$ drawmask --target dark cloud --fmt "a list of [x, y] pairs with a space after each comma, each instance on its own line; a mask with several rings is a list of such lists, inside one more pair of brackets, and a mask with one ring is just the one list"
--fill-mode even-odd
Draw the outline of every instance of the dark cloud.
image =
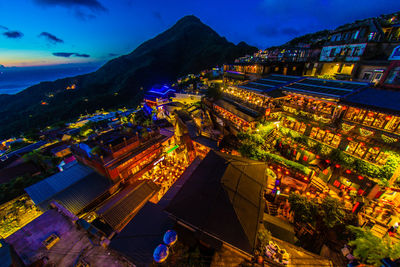
[[286, 27], [281, 29], [281, 33], [285, 35], [299, 35], [300, 33], [301, 32], [297, 29], [292, 27]]
[[47, 32], [42, 32], [39, 36], [39, 37], [43, 37], [48, 41], [52, 43], [64, 43], [64, 41], [63, 40], [59, 38], [54, 35]]
[[96, 17], [95, 14], [101, 12], [106, 12], [109, 10], [97, 0], [32, 0], [35, 2], [43, 6], [59, 6], [71, 9], [74, 15], [78, 18], [85, 21]]
[[0, 29], [7, 30], [9, 30], [7, 27], [0, 25]]
[[84, 7], [89, 9], [93, 11], [107, 11], [107, 10], [99, 1], [95, 0], [34, 0], [34, 2], [35, 2], [42, 5], [51, 6], [61, 6], [69, 8]]
[[83, 54], [75, 53], [74, 56], [77, 57], [82, 57], [87, 58], [91, 56], [87, 54]]
[[22, 33], [18, 31], [7, 31], [2, 34], [8, 38], [12, 38], [15, 39], [23, 37], [23, 33]]
[[60, 57], [64, 57], [68, 58], [72, 56], [75, 57], [82, 57], [87, 58], [91, 56], [87, 54], [74, 53], [64, 52], [56, 52], [51, 54], [55, 55], [53, 56]]

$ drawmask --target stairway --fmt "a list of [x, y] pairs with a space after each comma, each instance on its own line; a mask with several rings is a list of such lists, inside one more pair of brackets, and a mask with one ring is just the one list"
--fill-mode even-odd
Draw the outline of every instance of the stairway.
[[310, 185], [308, 186], [312, 186], [314, 187], [318, 190], [322, 192], [325, 190], [328, 190], [329, 188], [325, 181], [324, 181], [320, 178], [316, 176], [314, 176], [311, 180]]
[[277, 208], [278, 210], [278, 206], [275, 204], [268, 201], [266, 201], [266, 208], [267, 210], [269, 215], [276, 216], [278, 215]]
[[277, 130], [275, 127], [268, 135], [266, 139], [265, 138], [265, 143], [263, 144], [267, 145], [270, 144], [276, 139], [277, 135]]

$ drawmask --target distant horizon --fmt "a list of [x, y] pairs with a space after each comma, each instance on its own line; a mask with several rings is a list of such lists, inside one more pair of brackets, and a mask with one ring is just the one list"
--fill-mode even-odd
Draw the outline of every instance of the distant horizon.
[[55, 65], [45, 66], [17, 67], [10, 67], [0, 68], [0, 94], [16, 94], [24, 90], [41, 82], [52, 81], [59, 79], [90, 73], [101, 67], [104, 63], [99, 62], [99, 64], [91, 63], [71, 63]]

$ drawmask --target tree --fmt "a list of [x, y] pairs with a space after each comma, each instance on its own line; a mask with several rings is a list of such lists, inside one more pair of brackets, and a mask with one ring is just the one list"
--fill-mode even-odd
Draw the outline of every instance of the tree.
[[321, 204], [320, 204], [318, 212], [320, 217], [321, 217], [324, 224], [327, 228], [332, 228], [336, 226], [336, 225], [343, 224], [345, 216], [346, 216], [343, 205], [336, 199], [333, 198], [329, 196], [328, 196], [323, 199]]
[[384, 258], [390, 258], [393, 260], [400, 258], [400, 243], [393, 244], [390, 237], [386, 236], [383, 238], [379, 238], [373, 235], [370, 230], [366, 230], [362, 228], [353, 226], [346, 227], [355, 235], [355, 239], [349, 242], [349, 246], [350, 245], [354, 247], [353, 253], [355, 257], [359, 258], [362, 262], [376, 266], [381, 266], [380, 260]]
[[215, 100], [219, 99], [221, 96], [221, 86], [220, 84], [212, 83], [214, 84], [210, 85], [206, 93], [206, 96]]
[[304, 223], [311, 223], [311, 224], [315, 223], [316, 219], [317, 211], [317, 207], [315, 203], [310, 201], [305, 197], [298, 194], [293, 193], [289, 195], [289, 200], [291, 209], [294, 213], [294, 218], [295, 222]]

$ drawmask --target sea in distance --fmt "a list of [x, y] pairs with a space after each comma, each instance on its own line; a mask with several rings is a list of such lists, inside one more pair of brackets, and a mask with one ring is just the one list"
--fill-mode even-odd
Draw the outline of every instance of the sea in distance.
[[87, 64], [67, 64], [52, 66], [21, 67], [2, 67], [0, 64], [0, 94], [15, 94], [31, 86], [39, 83], [45, 81], [53, 81], [58, 79], [63, 78], [89, 73], [94, 71], [98, 69], [101, 64], [89, 63], [91, 64], [85, 63]]

